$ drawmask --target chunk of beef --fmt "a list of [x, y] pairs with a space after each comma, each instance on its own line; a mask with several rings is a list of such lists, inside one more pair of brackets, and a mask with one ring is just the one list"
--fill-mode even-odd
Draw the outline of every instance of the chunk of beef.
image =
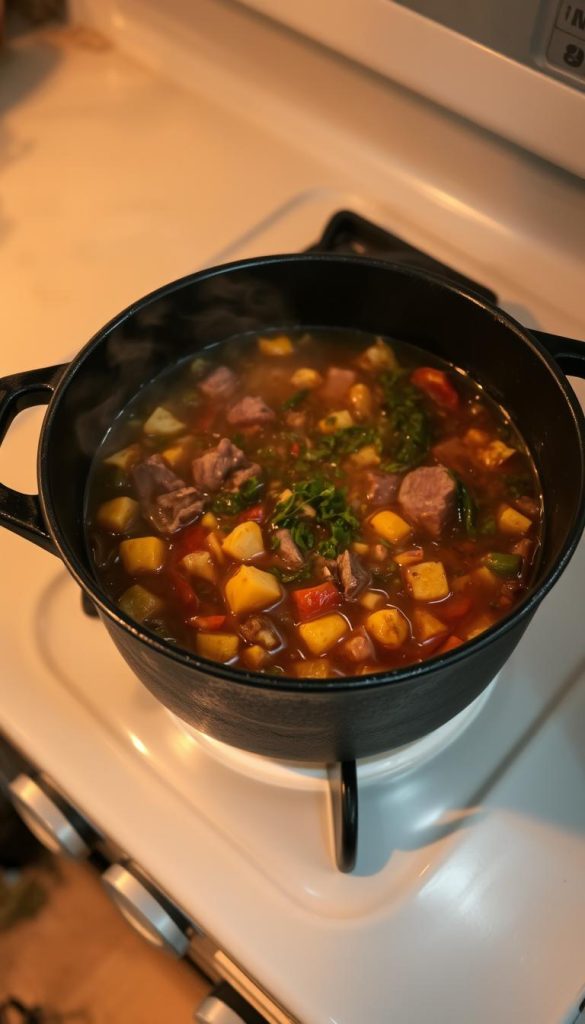
[[252, 478], [259, 476], [262, 471], [260, 465], [256, 463], [251, 463], [251, 464], [243, 468], [236, 470], [228, 479], [229, 490], [236, 491], [240, 489], [242, 485]]
[[185, 487], [157, 496], [148, 514], [150, 519], [160, 533], [171, 534], [194, 521], [204, 510], [205, 502], [200, 493], [194, 487]]
[[227, 367], [223, 366], [219, 366], [210, 373], [204, 380], [199, 383], [199, 388], [208, 398], [215, 399], [223, 399], [229, 397], [234, 391], [237, 385], [237, 379], [235, 374]]
[[155, 495], [171, 492], [186, 487], [185, 482], [180, 478], [169, 468], [160, 455], [154, 454], [144, 461], [133, 466], [131, 472], [132, 477], [139, 501], [143, 504], [149, 503]]
[[276, 418], [276, 414], [264, 401], [260, 396], [246, 396], [234, 405], [228, 413], [227, 420], [230, 424], [238, 426], [244, 426], [271, 422]]
[[334, 402], [343, 399], [351, 386], [355, 383], [356, 378], [356, 374], [353, 370], [336, 367], [329, 367], [325, 376], [324, 382], [320, 390], [320, 394], [328, 401]]
[[246, 467], [248, 461], [243, 451], [237, 447], [227, 438], [222, 438], [216, 447], [211, 449], [192, 461], [192, 472], [195, 485], [206, 492], [216, 492], [231, 474], [238, 470]]
[[419, 467], [405, 476], [399, 490], [398, 500], [404, 514], [415, 524], [424, 528], [432, 537], [439, 537], [455, 512], [456, 496], [456, 482], [444, 466]]
[[387, 474], [373, 471], [369, 471], [364, 474], [365, 488], [365, 496], [367, 504], [372, 507], [385, 506], [393, 503], [396, 499], [400, 482], [400, 477], [396, 474]]
[[246, 620], [240, 628], [241, 635], [248, 643], [255, 644], [259, 644], [268, 650], [272, 650], [280, 645], [281, 640], [272, 622], [267, 616], [261, 615], [255, 615]]
[[374, 650], [372, 642], [364, 629], [359, 629], [354, 632], [343, 645], [343, 652], [348, 659], [357, 663], [371, 658], [374, 654]]
[[302, 566], [304, 562], [302, 554], [293, 539], [290, 530], [286, 529], [280, 529], [276, 531], [276, 536], [279, 541], [278, 553], [284, 563], [291, 568], [298, 568]]
[[337, 568], [346, 599], [355, 597], [365, 589], [371, 581], [371, 575], [368, 571], [362, 564], [356, 554], [347, 549], [337, 557]]

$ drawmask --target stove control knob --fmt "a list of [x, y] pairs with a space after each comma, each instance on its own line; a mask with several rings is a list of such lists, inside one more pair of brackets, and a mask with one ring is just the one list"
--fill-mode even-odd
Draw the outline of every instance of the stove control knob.
[[73, 858], [79, 859], [89, 856], [92, 831], [90, 827], [52, 788], [48, 782], [41, 777], [35, 779], [25, 774], [20, 774], [9, 783], [9, 793], [13, 805], [23, 821], [38, 840], [53, 853], [61, 853]]
[[129, 924], [151, 944], [168, 952], [175, 957], [182, 957], [187, 952], [189, 945], [189, 923], [173, 905], [134, 869], [120, 864], [112, 864], [102, 876], [104, 887]]

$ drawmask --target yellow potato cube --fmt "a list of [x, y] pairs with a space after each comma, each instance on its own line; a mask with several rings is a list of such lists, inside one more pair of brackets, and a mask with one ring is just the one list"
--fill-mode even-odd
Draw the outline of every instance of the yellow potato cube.
[[411, 526], [397, 514], [390, 510], [382, 510], [374, 515], [370, 521], [371, 524], [376, 533], [384, 539], [393, 544], [397, 544], [401, 543], [411, 534], [412, 530]]
[[472, 622], [463, 635], [465, 639], [472, 639], [480, 634], [489, 628], [494, 624], [495, 620], [492, 616], [487, 613], [484, 613]]
[[366, 468], [380, 464], [381, 459], [376, 449], [373, 445], [368, 445], [354, 453], [351, 457], [352, 462], [359, 468]]
[[331, 664], [327, 658], [299, 661], [294, 664], [295, 675], [300, 678], [327, 678], [333, 675]]
[[223, 541], [223, 551], [233, 558], [239, 561], [245, 561], [265, 552], [261, 529], [257, 522], [247, 521], [236, 526]]
[[139, 513], [139, 506], [138, 502], [131, 498], [125, 496], [112, 499], [104, 503], [99, 507], [96, 518], [99, 525], [108, 530], [115, 533], [124, 533], [136, 519]]
[[196, 550], [183, 557], [181, 563], [189, 574], [216, 584], [217, 580], [217, 574], [215, 565], [208, 551], [200, 550]]
[[290, 488], [285, 488], [278, 496], [278, 504], [285, 503], [294, 494]]
[[322, 383], [323, 378], [317, 371], [311, 368], [302, 367], [295, 371], [291, 378], [291, 382], [294, 387], [298, 389], [314, 389]]
[[533, 524], [529, 518], [510, 506], [503, 506], [499, 511], [497, 518], [497, 523], [500, 530], [505, 533], [520, 535], [525, 534]]
[[171, 468], [175, 468], [182, 462], [185, 457], [185, 450], [179, 443], [162, 451], [162, 456]]
[[354, 422], [350, 412], [347, 410], [341, 410], [330, 413], [319, 421], [318, 426], [320, 431], [325, 434], [331, 434], [343, 429], [346, 429], [354, 425]]
[[407, 619], [397, 607], [379, 609], [368, 616], [365, 623], [366, 630], [373, 639], [383, 646], [392, 649], [397, 649], [403, 645], [410, 635], [410, 627]]
[[240, 567], [232, 577], [226, 583], [225, 591], [228, 604], [232, 613], [237, 614], [266, 608], [276, 603], [282, 595], [281, 587], [275, 576], [254, 566], [245, 565]]
[[281, 357], [291, 355], [294, 350], [293, 345], [290, 338], [285, 335], [281, 335], [275, 337], [258, 339], [258, 348], [263, 355], [274, 357]]
[[208, 511], [203, 516], [201, 520], [201, 524], [205, 529], [212, 530], [217, 530], [219, 524], [217, 518], [213, 513]]
[[137, 461], [140, 456], [140, 446], [137, 444], [133, 444], [109, 456], [104, 460], [104, 464], [114, 466], [126, 471]]
[[337, 613], [332, 613], [299, 625], [298, 629], [302, 640], [312, 655], [318, 656], [327, 652], [348, 632], [349, 628], [347, 621], [343, 616]]
[[421, 643], [441, 636], [448, 632], [448, 627], [442, 622], [426, 610], [422, 609], [416, 609], [413, 614], [413, 622], [415, 637]]
[[208, 548], [214, 559], [221, 565], [226, 564], [226, 559], [223, 551], [222, 544], [224, 537], [225, 536], [218, 531], [214, 531], [208, 534], [206, 542]]
[[127, 589], [119, 599], [118, 604], [121, 610], [131, 618], [139, 622], [142, 622], [161, 613], [164, 607], [164, 601], [158, 596], [153, 594], [139, 584], [135, 584]]
[[427, 601], [440, 600], [448, 596], [450, 590], [443, 564], [439, 562], [421, 562], [421, 563], [407, 567], [405, 571], [406, 581], [412, 595], [416, 600]]
[[373, 345], [364, 351], [359, 360], [359, 364], [368, 369], [378, 370], [385, 369], [397, 369], [397, 363], [396, 358], [392, 349], [382, 338], [378, 337]]
[[366, 590], [357, 601], [363, 607], [370, 611], [374, 611], [384, 606], [387, 600], [387, 598], [385, 594], [381, 592], [372, 590]]
[[497, 468], [511, 457], [516, 454], [516, 450], [504, 444], [502, 441], [494, 440], [484, 449], [479, 452], [479, 460], [486, 468], [491, 469]]
[[203, 632], [198, 632], [194, 641], [197, 653], [205, 657], [216, 661], [225, 662], [229, 661], [237, 655], [240, 644], [240, 639], [237, 635], [233, 634], [214, 632], [207, 633]]
[[167, 547], [166, 543], [158, 537], [149, 536], [130, 539], [121, 542], [119, 549], [121, 560], [126, 571], [131, 574], [145, 572], [157, 572], [162, 569], [166, 561]]
[[352, 543], [351, 547], [354, 552], [359, 555], [362, 556], [368, 555], [369, 551], [369, 547], [367, 543], [357, 541]]
[[501, 582], [495, 574], [485, 566], [475, 569], [471, 574], [471, 580], [476, 584], [487, 590], [494, 590], [499, 586]]
[[470, 574], [467, 573], [457, 577], [452, 581], [452, 589], [454, 593], [461, 593], [463, 592], [473, 585], [473, 580]]
[[252, 669], [260, 669], [265, 665], [268, 659], [267, 651], [261, 646], [257, 644], [256, 644], [246, 647], [242, 653], [242, 659], [247, 666]]
[[463, 438], [464, 442], [472, 446], [477, 446], [485, 444], [489, 441], [489, 435], [486, 431], [476, 428], [470, 428], [465, 434]]
[[362, 383], [358, 383], [351, 386], [348, 394], [350, 407], [357, 418], [361, 420], [366, 419], [371, 415], [373, 406], [372, 392], [368, 386]]
[[171, 437], [185, 430], [185, 424], [180, 421], [168, 410], [162, 406], [155, 409], [143, 425], [144, 433], [151, 436], [164, 437]]

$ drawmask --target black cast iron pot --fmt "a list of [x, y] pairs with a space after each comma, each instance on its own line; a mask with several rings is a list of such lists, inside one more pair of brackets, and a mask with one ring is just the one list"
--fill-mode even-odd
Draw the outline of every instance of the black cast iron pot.
[[[188, 723], [230, 744], [273, 757], [316, 762], [333, 762], [371, 755], [411, 741], [440, 726], [477, 697], [511, 655], [539, 604], [568, 564], [584, 527], [584, 417], [562, 370], [585, 377], [585, 344], [531, 332], [472, 293], [430, 275], [364, 258], [324, 255], [298, 255], [251, 260], [202, 272], [172, 283], [133, 304], [101, 330], [69, 365], [23, 373], [0, 381], [0, 438], [17, 412], [34, 404], [50, 403], [41, 434], [38, 463], [39, 496], [27, 496], [0, 485], [0, 523], [58, 555], [96, 607], [114, 643], [139, 678], [159, 700]], [[409, 341], [466, 370], [510, 412], [533, 453], [544, 491], [545, 527], [542, 556], [533, 587], [509, 617], [459, 649], [412, 667], [375, 676], [325, 680], [286, 679], [233, 669], [177, 648], [126, 618], [103, 592], [92, 571], [84, 536], [85, 487], [93, 454], [113, 419], [142, 385], [168, 365], [202, 347], [244, 331], [300, 325], [358, 329]]]

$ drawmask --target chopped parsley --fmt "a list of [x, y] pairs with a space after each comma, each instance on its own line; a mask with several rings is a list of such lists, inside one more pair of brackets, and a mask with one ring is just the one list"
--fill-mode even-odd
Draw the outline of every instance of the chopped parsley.
[[420, 464], [427, 454], [431, 441], [430, 420], [424, 406], [424, 400], [419, 390], [410, 383], [405, 373], [400, 371], [384, 372], [379, 379], [384, 393], [384, 401], [392, 433], [392, 437], [389, 443], [389, 459], [382, 468], [387, 472], [400, 472], [414, 467]]
[[[317, 543], [316, 550], [326, 558], [332, 558], [347, 547], [357, 533], [360, 525], [358, 520], [348, 505], [345, 491], [327, 482], [322, 478], [318, 477], [313, 479], [297, 482], [292, 485], [293, 493], [284, 501], [277, 504], [272, 520], [273, 526], [277, 528], [287, 528], [298, 547], [305, 553], [315, 548], [315, 535], [314, 528], [318, 527], [325, 536]], [[307, 517], [303, 511], [306, 505], [314, 510], [315, 516]]]
[[299, 390], [282, 403], [282, 408], [284, 411], [297, 409], [306, 399], [310, 393], [310, 389], [307, 388]]
[[259, 501], [263, 494], [265, 483], [258, 477], [252, 477], [244, 482], [238, 491], [225, 491], [218, 494], [212, 503], [211, 508], [215, 514], [233, 516], [238, 514], [248, 507], [253, 505]]

